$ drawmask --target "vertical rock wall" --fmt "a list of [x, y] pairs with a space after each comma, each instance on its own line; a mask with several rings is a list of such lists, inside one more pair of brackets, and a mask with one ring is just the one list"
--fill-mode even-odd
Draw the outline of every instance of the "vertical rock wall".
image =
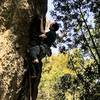
[[24, 71], [23, 66], [24, 68], [24, 63], [25, 53], [28, 46], [29, 40], [29, 28], [32, 17], [33, 16], [37, 15], [35, 14], [37, 13], [41, 15], [45, 16], [47, 9], [47, 0], [1, 0], [0, 3], [0, 100], [16, 100], [16, 93], [18, 89], [23, 77]]

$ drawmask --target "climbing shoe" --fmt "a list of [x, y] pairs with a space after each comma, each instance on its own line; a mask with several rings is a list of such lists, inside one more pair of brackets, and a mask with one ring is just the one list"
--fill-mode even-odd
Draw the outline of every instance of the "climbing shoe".
[[36, 75], [32, 75], [31, 78], [37, 78], [37, 76]]

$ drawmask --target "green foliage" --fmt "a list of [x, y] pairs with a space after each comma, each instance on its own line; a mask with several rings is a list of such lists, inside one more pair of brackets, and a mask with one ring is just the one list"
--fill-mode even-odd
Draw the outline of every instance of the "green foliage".
[[[49, 99], [50, 100], [75, 100], [73, 99], [80, 100], [95, 100], [94, 98], [99, 98], [98, 94], [99, 94], [98, 88], [96, 87], [99, 87], [99, 83], [97, 69], [95, 66], [94, 59], [89, 59], [91, 58], [84, 59], [80, 50], [80, 49], [75, 48], [69, 52], [64, 53], [66, 54], [61, 53], [57, 55], [50, 57], [46, 59], [43, 60], [44, 64], [41, 81], [40, 83], [39, 90], [38, 100], [42, 100], [41, 99], [45, 100]], [[98, 100], [100, 99], [96, 99]]]
[[[78, 88], [80, 92], [80, 99], [83, 100], [94, 100], [96, 99], [94, 95], [98, 90], [95, 87], [95, 85], [97, 85], [100, 80], [99, 78], [100, 76], [100, 47], [99, 42], [100, 38], [99, 36], [100, 30], [99, 28], [100, 24], [98, 18], [99, 20], [100, 10], [99, 12], [100, 7], [99, 4], [99, 0], [93, 1], [95, 0], [54, 0], [54, 5], [55, 9], [51, 14], [56, 20], [62, 22], [63, 24], [63, 28], [61, 32], [63, 32], [63, 34], [67, 34], [68, 35], [63, 35], [62, 39], [64, 39], [64, 41], [60, 41], [67, 45], [69, 51], [74, 48], [81, 48], [79, 49], [74, 50], [74, 52], [69, 52], [70, 58], [69, 56], [68, 68], [70, 68], [76, 72], [76, 76], [75, 81], [77, 83], [77, 87], [73, 87], [74, 85], [70, 86], [74, 89], [72, 92], [73, 93], [75, 92], [76, 94], [77, 88]], [[100, 96], [98, 96], [99, 99], [96, 100], [100, 100]], [[98, 82], [97, 81], [98, 79]]]
[[[49, 58], [43, 60], [44, 64], [42, 74], [42, 76], [39, 88], [39, 94], [38, 98], [39, 100], [41, 99], [45, 100], [49, 99], [51, 100], [55, 100], [55, 99], [56, 95], [59, 94], [60, 94], [60, 98], [62, 95], [60, 90], [59, 93], [55, 90], [55, 85], [57, 82], [57, 80], [60, 80], [58, 79], [66, 74], [75, 75], [75, 72], [72, 70], [68, 68], [67, 69], [68, 61], [68, 55], [66, 54], [59, 54], [51, 57], [47, 57]], [[56, 99], [57, 100], [62, 100], [60, 99]]]
[[[98, 35], [99, 32], [100, 34], [98, 17], [99, 15], [99, 9], [100, 7], [98, 6], [99, 2], [98, 0], [97, 1], [91, 0], [54, 0], [53, 5], [54, 3], [55, 10], [51, 12], [51, 14], [56, 20], [61, 22], [63, 23], [61, 33], [62, 31], [64, 35], [63, 36], [61, 41], [61, 38], [59, 42], [61, 42], [65, 43], [68, 47], [68, 49], [77, 48], [75, 47], [80, 47], [85, 55], [89, 54], [88, 57], [91, 53], [91, 55], [95, 60], [98, 66], [100, 63], [100, 51], [99, 53], [100, 46], [98, 42], [99, 42], [100, 38]], [[66, 34], [68, 35], [65, 35]]]
[[[61, 31], [62, 35], [63, 34], [61, 38], [58, 38], [58, 43], [64, 43], [68, 47], [67, 51], [65, 48], [60, 48], [60, 52], [63, 54], [58, 54], [58, 56], [54, 56], [50, 58], [47, 58], [47, 62], [44, 63], [43, 71], [43, 75], [41, 81], [40, 88], [41, 86], [40, 91], [41, 91], [46, 94], [46, 93], [49, 95], [45, 95], [46, 99], [55, 100], [99, 100], [100, 98], [100, 90], [99, 92], [100, 86], [100, 47], [99, 43], [100, 37], [99, 32], [100, 34], [99, 23], [99, 12], [100, 14], [99, 8], [100, 10], [99, 1], [97, 0], [54, 0], [53, 5], [54, 3], [55, 10], [51, 12], [51, 15], [57, 20], [55, 21], [59, 21], [63, 23]], [[45, 99], [44, 96], [39, 96], [43, 99]]]

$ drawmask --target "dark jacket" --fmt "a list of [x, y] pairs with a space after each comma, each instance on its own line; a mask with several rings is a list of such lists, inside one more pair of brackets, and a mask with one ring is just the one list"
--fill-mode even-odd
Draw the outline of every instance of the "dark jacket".
[[46, 33], [47, 38], [45, 40], [44, 38], [44, 43], [49, 47], [51, 47], [55, 41], [57, 36], [56, 33], [56, 32], [50, 30], [50, 31]]

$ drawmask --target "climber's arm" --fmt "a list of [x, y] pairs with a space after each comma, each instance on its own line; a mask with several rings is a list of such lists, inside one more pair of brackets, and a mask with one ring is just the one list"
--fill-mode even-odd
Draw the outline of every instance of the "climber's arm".
[[39, 37], [44, 39], [47, 38], [43, 25], [43, 15], [40, 20], [41, 20], [40, 27], [41, 33], [43, 34], [39, 35]]
[[43, 17], [41, 17], [41, 21], [40, 26], [41, 33], [45, 34], [45, 31], [43, 25]]

